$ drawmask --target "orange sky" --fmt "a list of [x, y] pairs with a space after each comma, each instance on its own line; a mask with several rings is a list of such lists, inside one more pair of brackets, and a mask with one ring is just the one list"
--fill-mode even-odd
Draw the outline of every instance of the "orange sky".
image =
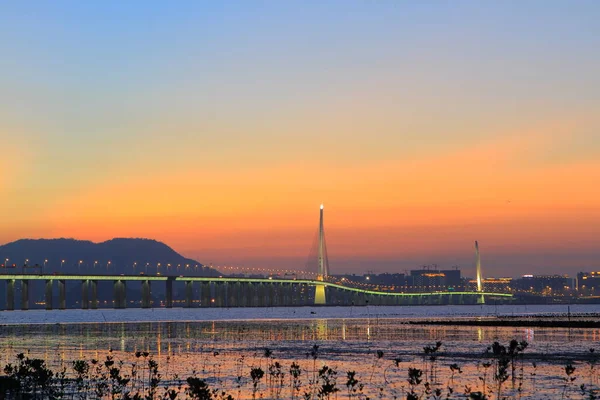
[[[568, 141], [572, 124], [549, 123], [542, 126], [507, 132], [487, 141], [451, 151], [392, 161], [373, 162], [355, 166], [336, 166], [321, 164], [284, 163], [275, 168], [248, 168], [217, 173], [190, 165], [142, 176], [131, 177], [114, 175], [72, 191], [66, 197], [53, 199], [41, 209], [34, 209], [31, 223], [24, 219], [19, 236], [72, 237], [101, 241], [116, 236], [157, 238], [186, 254], [214, 264], [263, 265], [275, 266], [283, 262], [285, 267], [303, 266], [317, 227], [319, 201], [325, 202], [328, 244], [333, 267], [336, 259], [367, 261], [370, 257], [389, 260], [389, 269], [406, 267], [404, 258], [420, 264], [438, 263], [444, 265], [446, 259], [465, 262], [471, 256], [472, 241], [476, 239], [491, 253], [564, 251], [575, 252], [595, 247], [595, 240], [600, 232], [600, 193], [593, 182], [600, 182], [600, 161], [585, 159], [562, 163], [545, 163], [544, 155]], [[43, 204], [31, 198], [32, 204]], [[29, 207], [20, 201], [18, 207]]]

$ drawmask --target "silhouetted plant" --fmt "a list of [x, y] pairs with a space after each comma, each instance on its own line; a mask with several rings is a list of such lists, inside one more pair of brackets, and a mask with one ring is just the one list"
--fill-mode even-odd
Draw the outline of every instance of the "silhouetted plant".
[[437, 357], [437, 353], [439, 349], [443, 346], [441, 341], [437, 341], [434, 345], [428, 345], [423, 348], [424, 352], [424, 357], [425, 365], [424, 367], [426, 376], [425, 378], [427, 381], [428, 366], [429, 368], [429, 377], [432, 382], [435, 382], [436, 378], [435, 374], [436, 370], [435, 369]]
[[597, 353], [596, 353], [594, 348], [589, 348], [587, 361], [589, 368], [589, 385], [592, 386], [595, 382], [595, 366], [598, 360], [598, 358]]
[[236, 375], [235, 379], [236, 387], [238, 391], [238, 398], [242, 397], [241, 396], [241, 390], [244, 380], [242, 373], [245, 363], [244, 364], [245, 359], [244, 355], [241, 355], [236, 361], [236, 371], [235, 375]]
[[[315, 344], [309, 353], [307, 353], [307, 356], [309, 356], [313, 359], [312, 370], [312, 379], [309, 380], [310, 389], [311, 395], [311, 399], [314, 394], [316, 390], [317, 382], [317, 377], [316, 360], [318, 359], [319, 355], [319, 346]], [[305, 392], [304, 397], [306, 397], [306, 393]]]
[[89, 374], [90, 366], [88, 362], [84, 360], [77, 360], [72, 362], [72, 366], [75, 373], [75, 377], [76, 391], [80, 399], [85, 399], [90, 388], [90, 378]]
[[565, 377], [563, 379], [565, 383], [564, 384], [563, 389], [562, 396], [561, 398], [569, 397], [568, 390], [576, 379], [577, 378], [573, 375], [576, 369], [571, 363], [568, 363], [564, 368], [565, 373]]
[[273, 352], [273, 351], [268, 348], [265, 348], [263, 354], [265, 358], [270, 358], [272, 356]]
[[284, 378], [285, 374], [282, 369], [282, 365], [277, 361], [269, 364], [268, 369], [270, 380], [271, 390], [272, 396], [274, 395], [276, 399], [280, 399], [282, 388], [283, 390]]
[[253, 385], [252, 396], [253, 399], [255, 399], [259, 384], [264, 375], [264, 371], [259, 367], [257, 368], [252, 368], [250, 373]]
[[378, 367], [380, 359], [383, 358], [384, 353], [380, 350], [377, 350], [375, 354], [375, 358], [371, 368], [371, 372], [369, 380], [369, 382], [372, 382], [373, 377], [375, 369]]
[[346, 386], [348, 390], [348, 397], [351, 398], [353, 397], [357, 390], [357, 386], [359, 382], [355, 377], [357, 372], [353, 371], [348, 371], [347, 374], [347, 379]]
[[448, 393], [448, 397], [453, 394], [454, 390], [454, 375], [457, 373], [461, 374], [462, 372], [461, 368], [455, 363], [454, 363], [449, 366], [451, 373], [447, 386]]
[[329, 399], [331, 395], [339, 391], [339, 390], [336, 386], [336, 377], [337, 373], [336, 370], [330, 368], [325, 364], [318, 372], [319, 385], [317, 396], [320, 399]]
[[536, 362], [532, 362], [532, 366], [533, 370], [530, 375], [531, 375], [532, 384], [532, 388], [535, 393], [536, 382], [537, 370], [537, 364]]
[[121, 371], [123, 364], [122, 362], [118, 362], [116, 367], [114, 365], [109, 368], [110, 386], [110, 390], [111, 398], [114, 399], [119, 395], [124, 393], [131, 378], [121, 375]]
[[502, 386], [505, 381], [509, 378], [508, 371], [508, 367], [510, 362], [509, 358], [505, 357], [501, 357], [497, 359], [496, 367], [496, 371], [494, 375], [494, 379], [497, 383], [497, 398], [499, 399], [501, 398]]
[[203, 380], [196, 377], [188, 377], [186, 381], [188, 385], [185, 391], [188, 396], [193, 399], [204, 400], [212, 400], [212, 393], [207, 383]]
[[[48, 395], [52, 393], [52, 379], [54, 374], [46, 365], [44, 360], [40, 359], [31, 359], [20, 352], [17, 356], [18, 363], [15, 365], [7, 364], [4, 369], [4, 373], [11, 379], [9, 384], [20, 397], [31, 394], [35, 398], [40, 390], [42, 395]], [[14, 383], [18, 383], [18, 386], [15, 387]]]
[[482, 393], [487, 396], [487, 378], [488, 370], [492, 363], [488, 362], [484, 362], [480, 364], [483, 368], [483, 375], [478, 378], [482, 383], [482, 389], [481, 393]]
[[156, 395], [159, 383], [160, 383], [161, 377], [158, 371], [158, 363], [151, 358], [150, 356], [147, 360], [148, 372], [149, 376], [148, 389], [148, 393], [147, 398], [153, 399]]
[[407, 399], [418, 399], [419, 397], [416, 391], [417, 387], [422, 383], [422, 376], [423, 372], [419, 369], [410, 367], [408, 371], [408, 381], [410, 390], [407, 396]]
[[300, 378], [302, 373], [299, 365], [295, 362], [291, 364], [289, 372], [290, 372], [291, 397], [292, 400], [294, 400], [299, 393], [301, 386], [301, 382]]
[[[516, 367], [515, 362], [517, 357], [521, 356], [521, 361], [523, 360], [523, 356], [524, 352], [528, 345], [528, 342], [524, 341], [518, 341], [514, 339], [509, 342], [509, 345], [507, 350], [507, 354], [510, 358], [512, 383], [514, 389], [516, 378]], [[522, 361], [520, 365], [523, 365]]]

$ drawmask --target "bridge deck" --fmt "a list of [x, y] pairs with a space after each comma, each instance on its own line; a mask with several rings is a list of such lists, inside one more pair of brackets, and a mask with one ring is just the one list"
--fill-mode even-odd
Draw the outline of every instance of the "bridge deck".
[[49, 280], [104, 281], [165, 281], [198, 282], [258, 283], [269, 284], [304, 284], [312, 286], [322, 286], [360, 293], [384, 296], [425, 296], [448, 295], [479, 295], [503, 297], [513, 297], [513, 294], [502, 293], [457, 291], [417, 292], [404, 293], [406, 292], [388, 292], [363, 289], [345, 286], [331, 282], [306, 279], [248, 278], [234, 277], [236, 278], [218, 277], [202, 277], [175, 275], [83, 275], [65, 274], [61, 275], [57, 274], [0, 274], [0, 280], [34, 280], [45, 281]]

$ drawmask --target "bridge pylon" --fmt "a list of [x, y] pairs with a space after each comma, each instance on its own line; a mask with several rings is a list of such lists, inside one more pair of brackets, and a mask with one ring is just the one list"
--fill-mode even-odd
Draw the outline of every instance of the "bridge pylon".
[[[317, 281], [324, 281], [328, 274], [328, 264], [324, 232], [324, 207], [321, 203], [320, 210], [320, 218], [318, 240], [318, 262]], [[315, 299], [314, 301], [315, 305], [326, 305], [326, 300], [325, 285], [321, 285], [317, 284], [315, 287]]]

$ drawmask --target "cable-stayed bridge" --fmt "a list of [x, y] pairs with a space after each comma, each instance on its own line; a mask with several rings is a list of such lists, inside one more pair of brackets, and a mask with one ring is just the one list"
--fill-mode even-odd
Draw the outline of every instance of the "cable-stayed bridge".
[[[67, 305], [67, 282], [80, 284], [81, 295], [77, 302], [82, 309], [95, 309], [99, 307], [98, 292], [98, 282], [112, 282], [112, 304], [114, 308], [140, 307], [147, 308], [163, 306], [169, 308], [174, 306], [193, 307], [255, 307], [329, 305], [337, 306], [459, 304], [482, 304], [488, 299], [509, 301], [513, 294], [487, 293], [482, 291], [479, 249], [476, 241], [477, 291], [443, 291], [424, 293], [403, 293], [382, 291], [350, 285], [330, 279], [324, 224], [324, 208], [321, 204], [320, 211], [319, 228], [306, 271], [287, 270], [283, 277], [254, 278], [217, 276], [191, 276], [189, 266], [180, 270], [166, 268], [163, 274], [157, 270], [155, 275], [147, 274], [148, 266], [138, 274], [98, 274], [96, 270], [74, 274], [52, 273], [24, 273], [25, 269], [18, 272], [0, 274], [0, 281], [5, 281], [6, 310], [15, 310], [16, 297], [20, 297], [19, 308], [25, 310], [30, 308], [30, 283], [40, 281], [44, 286], [44, 304], [46, 309], [65, 309]], [[139, 289], [140, 297], [136, 299], [127, 299], [127, 286]], [[159, 291], [165, 295], [159, 300], [152, 293], [152, 287], [164, 285]], [[59, 295], [55, 297], [55, 286]], [[279, 270], [268, 270], [275, 272], [283, 272]]]

